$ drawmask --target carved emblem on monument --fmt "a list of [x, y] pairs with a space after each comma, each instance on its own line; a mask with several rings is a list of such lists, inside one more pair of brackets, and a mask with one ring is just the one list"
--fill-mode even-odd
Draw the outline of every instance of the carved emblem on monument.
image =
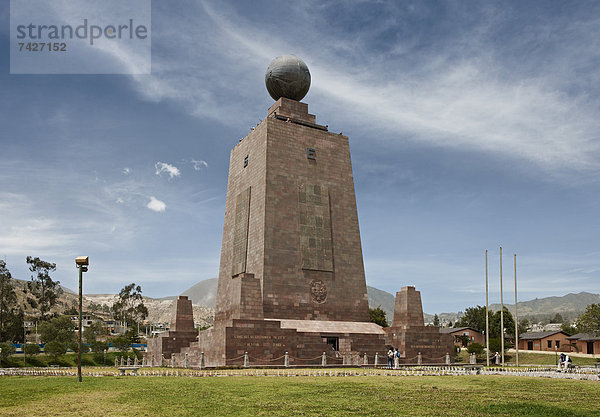
[[311, 285], [310, 291], [312, 297], [314, 301], [320, 304], [325, 302], [327, 297], [327, 288], [324, 282], [320, 280], [312, 280], [310, 285]]

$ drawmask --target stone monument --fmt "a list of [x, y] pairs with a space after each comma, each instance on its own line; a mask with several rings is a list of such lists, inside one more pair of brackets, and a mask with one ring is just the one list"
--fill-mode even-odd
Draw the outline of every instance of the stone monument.
[[381, 327], [369, 322], [368, 303], [348, 138], [340, 134], [329, 132], [327, 127], [316, 123], [316, 117], [308, 113], [308, 105], [300, 102], [310, 87], [310, 74], [305, 63], [291, 54], [273, 60], [266, 71], [265, 82], [269, 93], [276, 101], [269, 109], [265, 119], [233, 148], [231, 152], [214, 327], [200, 333], [198, 341], [187, 350], [191, 363], [196, 363], [203, 351], [207, 366], [240, 365], [246, 351], [251, 364], [282, 364], [287, 350], [290, 364], [322, 363], [322, 352], [354, 353], [373, 355], [385, 350], [385, 334]]
[[[180, 334], [179, 324], [166, 335], [149, 344], [149, 352], [158, 361], [161, 354], [183, 363], [187, 357], [191, 366], [292, 365], [358, 363], [361, 356], [371, 363], [377, 354], [384, 355], [392, 341], [404, 344], [411, 354], [414, 343], [402, 342], [396, 332], [388, 332], [370, 320], [348, 137], [328, 131], [328, 127], [317, 123], [316, 117], [308, 112], [308, 105], [300, 101], [309, 90], [311, 78], [307, 65], [294, 55], [286, 55], [272, 60], [265, 75], [266, 88], [275, 102], [268, 110], [266, 118], [231, 150], [214, 327], [199, 333], [197, 341], [193, 341], [190, 327]], [[420, 325], [411, 322], [407, 338], [425, 330], [421, 310]]]
[[412, 286], [402, 287], [396, 294], [393, 325], [385, 329], [388, 343], [398, 348], [401, 354], [401, 363], [416, 363], [420, 353], [422, 360], [426, 363], [445, 363], [447, 354], [453, 353], [454, 346], [452, 337], [447, 334], [441, 334], [438, 326], [425, 326], [420, 293]]
[[192, 303], [187, 296], [179, 296], [175, 301], [171, 319], [169, 331], [161, 333], [160, 337], [148, 339], [148, 352], [146, 356], [151, 356], [150, 362], [161, 364], [162, 358], [170, 359], [172, 354], [181, 352], [182, 349], [189, 346], [191, 342], [196, 340], [198, 334], [194, 327]]

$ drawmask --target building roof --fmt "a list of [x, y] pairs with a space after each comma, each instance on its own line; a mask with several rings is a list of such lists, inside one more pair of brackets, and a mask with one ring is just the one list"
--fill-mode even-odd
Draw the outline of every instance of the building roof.
[[553, 331], [533, 332], [529, 332], [519, 335], [519, 339], [524, 340], [534, 340], [541, 339], [560, 333], [562, 333], [568, 336], [569, 335], [565, 332], [561, 330], [557, 331]]
[[468, 329], [474, 331], [478, 333], [483, 333], [478, 330], [474, 328], [470, 327], [460, 327], [458, 328], [440, 328], [440, 333], [451, 334], [451, 333], [460, 332]]
[[567, 338], [569, 340], [592, 341], [595, 341], [600, 340], [600, 337], [590, 333], [578, 333], [574, 335]]

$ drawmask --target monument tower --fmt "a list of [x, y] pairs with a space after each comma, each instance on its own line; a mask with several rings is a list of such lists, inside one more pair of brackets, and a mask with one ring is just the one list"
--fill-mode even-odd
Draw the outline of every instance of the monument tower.
[[[348, 137], [328, 131], [328, 127], [317, 123], [314, 115], [309, 114], [307, 104], [300, 102], [310, 88], [310, 73], [305, 63], [292, 54], [274, 58], [267, 69], [265, 79], [267, 90], [275, 102], [268, 110], [267, 117], [231, 150], [214, 327], [199, 333], [197, 341], [185, 346], [178, 343], [165, 353], [181, 363], [185, 357], [195, 365], [216, 366], [240, 365], [246, 356], [251, 365], [282, 365], [287, 351], [291, 364], [321, 363], [322, 352], [327, 352], [331, 364], [356, 362], [356, 356], [374, 358], [375, 354], [383, 355], [387, 349], [386, 339], [397, 338], [404, 330], [399, 328], [389, 335], [377, 324], [369, 322], [369, 310]], [[158, 342], [152, 342], [152, 355], [158, 358], [161, 348]]]
[[368, 303], [348, 138], [340, 134], [329, 132], [327, 127], [316, 123], [316, 117], [308, 113], [308, 105], [299, 101], [306, 95], [310, 86], [310, 74], [305, 62], [292, 55], [285, 55], [274, 59], [266, 70], [265, 84], [275, 102], [269, 109], [266, 118], [231, 150], [214, 329], [200, 333], [197, 350], [204, 351], [207, 364], [228, 365], [245, 352], [250, 352], [251, 358], [276, 358], [287, 352], [294, 358], [319, 356], [326, 350], [368, 352], [383, 352], [385, 334], [379, 326], [369, 322]]

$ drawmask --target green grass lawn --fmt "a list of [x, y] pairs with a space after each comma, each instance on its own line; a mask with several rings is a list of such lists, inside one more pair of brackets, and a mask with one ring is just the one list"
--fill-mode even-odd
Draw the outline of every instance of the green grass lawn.
[[479, 416], [483, 415], [522, 416], [587, 416], [600, 414], [600, 383], [589, 381], [497, 376], [427, 377], [210, 377], [203, 378], [136, 377], [117, 377], [85, 378], [81, 384], [71, 377], [0, 377], [0, 416], [42, 415], [87, 416], [95, 415], [142, 416], [171, 415], [210, 416], [293, 416], [363, 415], [367, 416], [436, 415]]

